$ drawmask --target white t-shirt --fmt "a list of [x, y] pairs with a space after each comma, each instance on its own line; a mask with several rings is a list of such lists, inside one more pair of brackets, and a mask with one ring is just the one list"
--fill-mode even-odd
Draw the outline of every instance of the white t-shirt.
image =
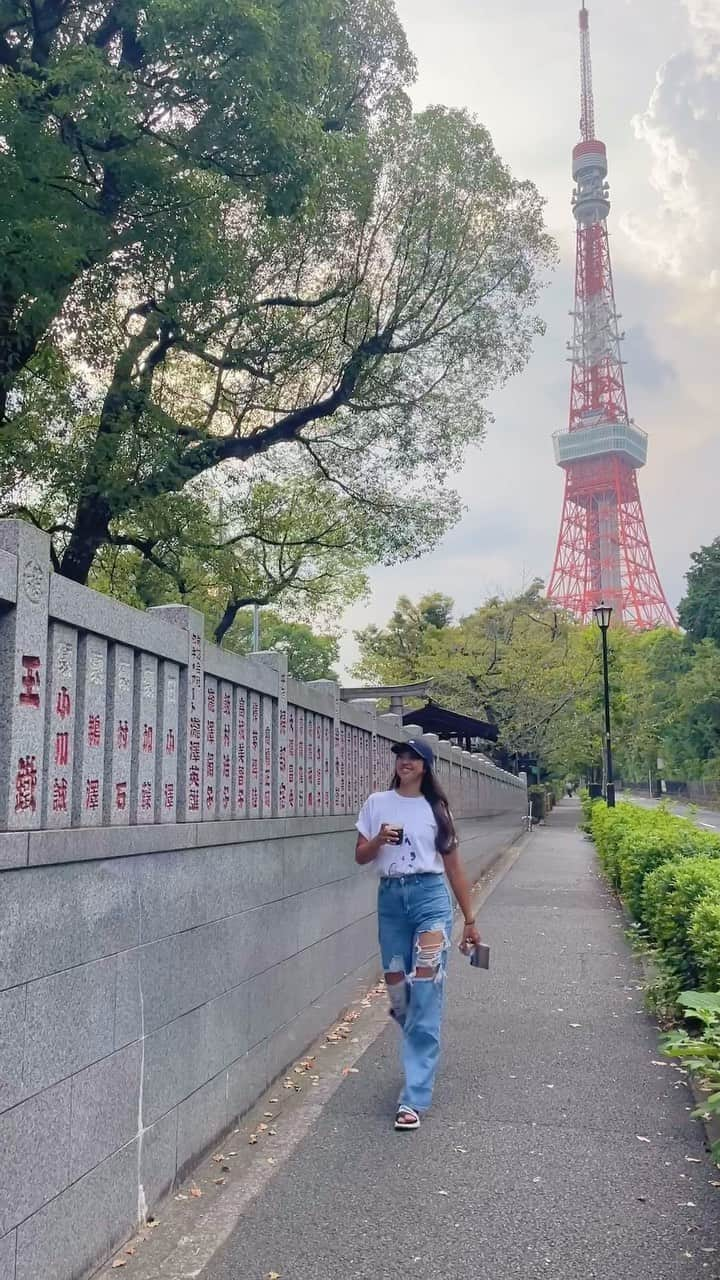
[[404, 797], [394, 790], [372, 793], [364, 803], [357, 819], [356, 827], [365, 838], [370, 839], [377, 835], [384, 822], [404, 829], [402, 845], [383, 844], [373, 864], [380, 876], [389, 876], [430, 872], [442, 874], [444, 870], [443, 859], [436, 847], [437, 824], [430, 803], [423, 797]]

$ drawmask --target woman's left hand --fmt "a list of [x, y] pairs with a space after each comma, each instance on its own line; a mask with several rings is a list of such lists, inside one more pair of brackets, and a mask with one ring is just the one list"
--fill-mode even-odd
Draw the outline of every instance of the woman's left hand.
[[459, 949], [465, 955], [469, 954], [472, 949], [481, 943], [481, 936], [474, 922], [470, 923], [465, 922], [462, 938]]

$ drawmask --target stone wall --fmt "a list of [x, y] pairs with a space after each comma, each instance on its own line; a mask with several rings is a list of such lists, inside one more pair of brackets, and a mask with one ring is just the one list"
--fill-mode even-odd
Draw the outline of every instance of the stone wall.
[[[388, 780], [391, 742], [409, 735], [394, 717], [376, 717], [371, 706], [342, 703], [333, 685], [302, 686], [290, 680], [279, 654], [243, 660], [204, 642], [201, 617], [184, 608], [139, 613], [49, 574], [46, 540], [20, 523], [0, 523], [0, 1254], [0, 1280], [77, 1280], [103, 1261], [158, 1199], [377, 973], [373, 876], [354, 864], [354, 816], [365, 793]], [[527, 802], [524, 783], [463, 752], [433, 743], [463, 832], [466, 861], [475, 874], [516, 837]]]

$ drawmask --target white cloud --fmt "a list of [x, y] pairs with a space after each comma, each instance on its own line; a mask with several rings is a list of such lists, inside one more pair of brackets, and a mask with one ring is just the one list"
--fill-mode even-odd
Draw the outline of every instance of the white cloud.
[[700, 293], [702, 320], [717, 307], [720, 284], [720, 223], [716, 215], [720, 197], [720, 171], [716, 161], [720, 131], [720, 0], [684, 0], [688, 21], [688, 47], [673, 55], [661, 66], [646, 110], [632, 120], [636, 137], [648, 145], [653, 163], [650, 178], [660, 202], [656, 215], [649, 218], [625, 217], [623, 226], [650, 267], [663, 271]]

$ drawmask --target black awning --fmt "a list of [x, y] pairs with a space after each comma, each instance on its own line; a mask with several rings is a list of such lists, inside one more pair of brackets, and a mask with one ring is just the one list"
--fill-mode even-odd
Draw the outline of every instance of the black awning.
[[442, 708], [430, 700], [423, 708], [406, 713], [403, 717], [403, 724], [416, 724], [422, 727], [424, 733], [435, 734], [442, 739], [456, 738], [468, 740], [473, 739], [481, 739], [493, 742], [497, 741], [499, 734], [497, 725]]

